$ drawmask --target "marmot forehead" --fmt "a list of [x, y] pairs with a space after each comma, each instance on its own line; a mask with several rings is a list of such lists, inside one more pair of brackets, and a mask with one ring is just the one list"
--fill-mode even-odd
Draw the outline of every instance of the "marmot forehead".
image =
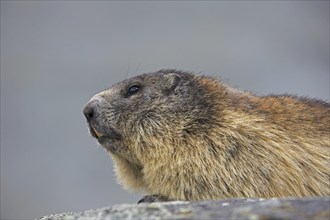
[[162, 80], [164, 76], [172, 74], [174, 74], [178, 76], [182, 79], [190, 79], [196, 77], [196, 75], [195, 74], [191, 72], [187, 72], [174, 69], [164, 69], [155, 72], [151, 72], [145, 73], [129, 78], [118, 83], [114, 84], [114, 86], [118, 85], [122, 85], [132, 83], [135, 81], [140, 81], [143, 83], [150, 83], [150, 84], [161, 81]]
[[[150, 72], [141, 74], [124, 80], [116, 83], [103, 92], [96, 95], [95, 97], [99, 95], [103, 95], [109, 98], [116, 98], [128, 96], [125, 94], [131, 86], [137, 86], [143, 88], [148, 88], [153, 92], [160, 91], [167, 92], [172, 89], [178, 86], [190, 86], [188, 85], [194, 86], [195, 78], [203, 76], [198, 76], [193, 73], [172, 69], [165, 69], [154, 72]], [[202, 77], [209, 78], [204, 76]]]
[[143, 75], [148, 76], [160, 76], [170, 74], [174, 74], [178, 75], [182, 77], [191, 77], [195, 76], [195, 74], [191, 72], [178, 70], [176, 69], [163, 69], [159, 70], [155, 72], [151, 72], [143, 74]]

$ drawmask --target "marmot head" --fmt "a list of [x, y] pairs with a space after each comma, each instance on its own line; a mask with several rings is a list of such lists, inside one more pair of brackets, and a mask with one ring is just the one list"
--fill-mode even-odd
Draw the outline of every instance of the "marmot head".
[[[101, 145], [113, 154], [120, 155], [132, 163], [143, 164], [142, 158], [148, 157], [148, 152], [156, 148], [164, 148], [157, 152], [173, 151], [172, 147], [176, 147], [180, 146], [180, 141], [187, 140], [188, 135], [194, 135], [195, 132], [201, 133], [203, 128], [210, 125], [213, 117], [213, 108], [214, 102], [210, 101], [208, 97], [212, 95], [213, 88], [205, 89], [205, 83], [215, 81], [203, 76], [197, 76], [189, 73], [173, 70], [162, 70], [157, 72], [144, 74], [125, 80], [114, 85], [109, 89], [102, 92], [94, 96], [87, 104], [83, 111], [88, 123], [91, 135], [96, 138]], [[220, 85], [218, 82], [212, 86]]]

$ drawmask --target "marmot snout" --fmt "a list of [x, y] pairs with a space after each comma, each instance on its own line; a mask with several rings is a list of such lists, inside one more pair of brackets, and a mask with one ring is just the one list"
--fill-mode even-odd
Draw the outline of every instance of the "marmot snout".
[[115, 164], [115, 170], [119, 181], [125, 188], [137, 191], [141, 190], [171, 200], [197, 200], [218, 199], [234, 197], [274, 197], [330, 195], [330, 104], [322, 101], [291, 96], [257, 96], [230, 88], [214, 78], [173, 70], [162, 70], [154, 73], [143, 74], [123, 81], [96, 95], [89, 101], [84, 110], [92, 136], [110, 153]]

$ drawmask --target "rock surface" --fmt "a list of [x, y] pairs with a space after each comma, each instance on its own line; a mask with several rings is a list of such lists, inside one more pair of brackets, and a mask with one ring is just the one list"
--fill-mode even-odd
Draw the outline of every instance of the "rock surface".
[[186, 202], [180, 201], [144, 204], [123, 204], [110, 207], [89, 210], [78, 213], [67, 213], [50, 215], [39, 218], [39, 220], [84, 220], [89, 219], [93, 220], [110, 219], [168, 219], [238, 219], [261, 220], [302, 219], [330, 219], [330, 197], [316, 197], [312, 198], [296, 198], [274, 199], [233, 199], [214, 201]]

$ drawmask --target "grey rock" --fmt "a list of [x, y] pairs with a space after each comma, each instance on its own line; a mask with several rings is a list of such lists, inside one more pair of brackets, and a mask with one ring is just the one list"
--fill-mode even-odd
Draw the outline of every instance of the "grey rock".
[[309, 198], [259, 199], [246, 198], [242, 199], [232, 199], [213, 201], [185, 202], [181, 201], [134, 204], [123, 204], [110, 207], [89, 210], [77, 213], [67, 213], [51, 215], [38, 218], [38, 220], [80, 220], [84, 219], [99, 220], [103, 219], [107, 220], [124, 219], [153, 219], [216, 219], [236, 219], [261, 220], [302, 219], [330, 219], [330, 197], [307, 197]]

